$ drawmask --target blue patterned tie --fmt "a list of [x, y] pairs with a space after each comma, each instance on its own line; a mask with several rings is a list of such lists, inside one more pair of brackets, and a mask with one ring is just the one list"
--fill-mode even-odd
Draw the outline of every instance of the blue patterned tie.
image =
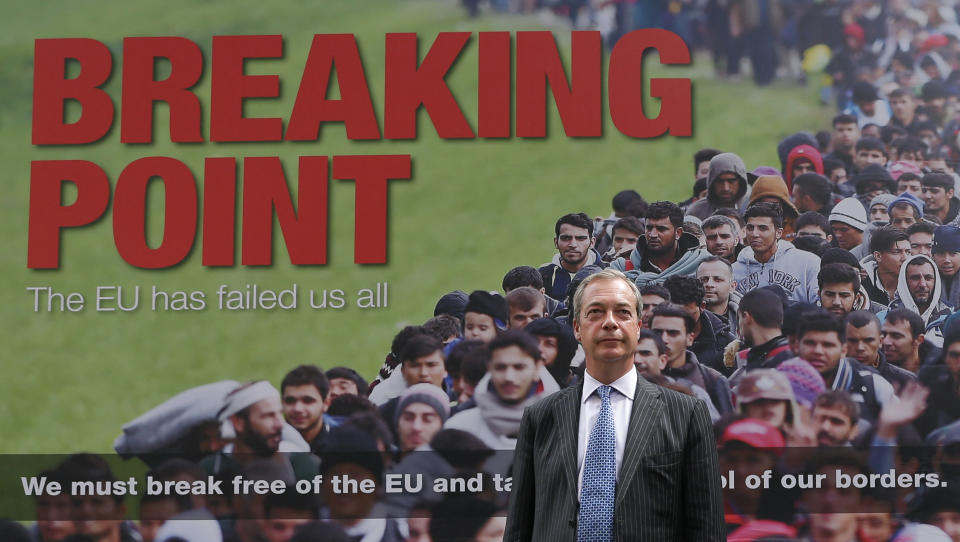
[[613, 527], [616, 479], [616, 445], [614, 419], [610, 399], [611, 387], [604, 385], [596, 388], [601, 400], [601, 408], [595, 425], [590, 434], [585, 456], [577, 533], [577, 542], [605, 542], [613, 540]]

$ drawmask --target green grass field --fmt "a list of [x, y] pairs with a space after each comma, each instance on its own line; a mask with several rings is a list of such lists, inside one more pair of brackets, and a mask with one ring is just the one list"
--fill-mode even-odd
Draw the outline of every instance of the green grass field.
[[[89, 37], [103, 41], [114, 53], [114, 73], [106, 87], [119, 107], [121, 46], [123, 36], [185, 35], [209, 53], [211, 35], [283, 34], [286, 58], [250, 63], [250, 73], [280, 74], [282, 99], [250, 104], [247, 115], [288, 117], [313, 33], [354, 33], [357, 37], [376, 109], [382, 111], [384, 33], [418, 32], [423, 54], [439, 31], [524, 30], [545, 28], [539, 18], [489, 15], [470, 21], [453, 0], [360, 0], [353, 2], [172, 1], [168, 2], [22, 3], [6, 11], [0, 35], [0, 128], [0, 160], [7, 197], [0, 200], [0, 237], [4, 242], [0, 279], [4, 283], [0, 322], [4, 330], [0, 393], [0, 453], [61, 453], [79, 450], [108, 451], [123, 423], [186, 387], [223, 379], [278, 379], [295, 364], [349, 365], [372, 378], [398, 328], [430, 318], [436, 298], [451, 290], [498, 289], [503, 273], [517, 264], [538, 265], [553, 256], [552, 225], [559, 214], [582, 210], [592, 215], [609, 215], [611, 195], [624, 188], [635, 188], [649, 200], [687, 198], [692, 183], [691, 156], [699, 147], [712, 146], [741, 153], [750, 169], [760, 164], [777, 165], [775, 143], [793, 131], [823, 129], [831, 111], [816, 104], [814, 91], [782, 83], [760, 91], [749, 84], [710, 81], [711, 67], [704, 60], [690, 68], [653, 70], [655, 75], [694, 77], [694, 137], [635, 140], [620, 135], [608, 119], [602, 139], [567, 139], [553, 110], [549, 136], [543, 140], [445, 141], [438, 138], [423, 111], [417, 141], [348, 142], [341, 125], [326, 126], [316, 144], [169, 144], [165, 106], [158, 107], [157, 143], [144, 146], [120, 145], [118, 128], [94, 145], [39, 148], [30, 144], [33, 46], [34, 38]], [[143, 156], [170, 156], [187, 163], [201, 184], [205, 156], [281, 156], [292, 183], [299, 155], [412, 154], [415, 174], [411, 181], [390, 183], [389, 264], [382, 266], [353, 265], [353, 183], [330, 182], [329, 264], [322, 267], [292, 267], [280, 239], [272, 268], [203, 268], [199, 240], [184, 264], [159, 272], [136, 269], [122, 261], [114, 246], [110, 211], [96, 225], [64, 233], [61, 269], [31, 272], [26, 265], [30, 160], [83, 159], [97, 163], [113, 182], [128, 163]], [[147, 295], [135, 312], [34, 313], [28, 286], [49, 286], [60, 292], [82, 292], [90, 301], [97, 286], [121, 285], [126, 289], [203, 290], [210, 300], [218, 286], [316, 289], [341, 288], [347, 295], [380, 282], [390, 283], [390, 308], [380, 310], [299, 308], [293, 311], [222, 312], [210, 307], [200, 312], [153, 312]], [[469, 120], [476, 127], [476, 43], [473, 39], [447, 79]], [[153, 245], [160, 242], [162, 208], [154, 204], [149, 218]], [[206, 75], [195, 89], [207, 105], [210, 81]], [[557, 27], [557, 41], [566, 47], [570, 34]], [[150, 194], [155, 202], [163, 192], [153, 185]]]

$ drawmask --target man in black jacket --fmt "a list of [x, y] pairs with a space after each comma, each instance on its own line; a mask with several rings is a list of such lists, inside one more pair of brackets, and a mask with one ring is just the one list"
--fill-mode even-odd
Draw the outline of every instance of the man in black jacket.
[[694, 338], [693, 343], [689, 348], [696, 356], [699, 362], [718, 371], [723, 371], [723, 352], [726, 347], [734, 338], [729, 329], [729, 325], [723, 323], [718, 316], [705, 309], [704, 299], [705, 295], [705, 290], [701, 281], [695, 277], [674, 275], [666, 279], [664, 286], [670, 293], [672, 302], [683, 307], [696, 323], [692, 330]]
[[740, 368], [730, 378], [731, 385], [735, 385], [746, 371], [764, 368], [775, 368], [785, 361], [794, 357], [789, 344], [782, 331], [783, 321], [783, 306], [780, 298], [769, 289], [759, 288], [749, 292], [742, 298], [739, 307], [740, 335], [748, 347], [744, 360], [741, 352]]
[[888, 362], [881, 348], [881, 328], [879, 320], [872, 312], [860, 310], [849, 313], [846, 318], [846, 356], [855, 359], [863, 365], [874, 369], [890, 382], [897, 394], [908, 383], [917, 379], [915, 374]]

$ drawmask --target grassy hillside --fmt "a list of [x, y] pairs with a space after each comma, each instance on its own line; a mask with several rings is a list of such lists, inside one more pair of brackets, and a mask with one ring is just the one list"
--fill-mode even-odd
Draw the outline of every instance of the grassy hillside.
[[[543, 19], [488, 15], [472, 21], [450, 0], [369, 0], [350, 2], [201, 2], [178, 0], [166, 2], [22, 3], [5, 14], [0, 35], [0, 138], [0, 160], [6, 197], [0, 200], [0, 238], [2, 242], [0, 324], [5, 328], [0, 385], [0, 453], [107, 451], [124, 422], [184, 388], [216, 380], [268, 378], [276, 383], [293, 364], [349, 365], [372, 378], [398, 328], [427, 319], [437, 298], [452, 289], [498, 289], [503, 273], [517, 264], [538, 265], [552, 257], [552, 224], [561, 213], [582, 210], [592, 215], [608, 215], [612, 194], [633, 187], [650, 200], [687, 198], [691, 187], [691, 156], [699, 147], [712, 146], [741, 153], [750, 168], [763, 164], [777, 165], [775, 146], [780, 138], [798, 130], [818, 130], [827, 125], [830, 112], [817, 106], [810, 91], [783, 84], [759, 91], [751, 85], [711, 81], [707, 63], [679, 69], [654, 68], [653, 74], [694, 78], [694, 137], [635, 140], [620, 135], [608, 119], [602, 139], [566, 139], [554, 110], [547, 139], [441, 141], [423, 111], [416, 141], [349, 142], [341, 125], [324, 126], [321, 141], [296, 144], [170, 144], [165, 106], [158, 106], [157, 142], [149, 145], [122, 145], [117, 127], [98, 144], [36, 148], [30, 144], [33, 47], [34, 38], [88, 37], [103, 41], [114, 53], [114, 71], [106, 87], [119, 107], [122, 37], [184, 35], [200, 45], [209, 63], [211, 35], [283, 34], [285, 58], [248, 62], [248, 72], [281, 76], [281, 99], [253, 101], [246, 115], [288, 117], [314, 33], [355, 33], [377, 112], [382, 112], [384, 33], [417, 32], [422, 55], [439, 31], [544, 29]], [[64, 233], [61, 269], [35, 272], [26, 268], [30, 160], [81, 159], [96, 162], [114, 183], [127, 163], [144, 156], [171, 156], [188, 165], [202, 188], [204, 157], [280, 156], [292, 184], [299, 155], [412, 154], [414, 179], [390, 184], [389, 263], [380, 267], [353, 265], [353, 182], [330, 182], [329, 264], [320, 268], [290, 266], [278, 230], [274, 265], [266, 268], [206, 268], [201, 265], [199, 238], [184, 264], [158, 272], [135, 269], [122, 260], [114, 247], [111, 208], [97, 224]], [[236, 289], [255, 284], [262, 288], [343, 289], [351, 301], [358, 289], [389, 282], [389, 308], [376, 310], [348, 306], [340, 310], [238, 311], [157, 312], [149, 310], [149, 289], [154, 285], [166, 291], [205, 291], [209, 302], [222, 283]], [[131, 312], [34, 313], [27, 287], [48, 286], [62, 292], [80, 291], [90, 300], [97, 286], [141, 287], [141, 309]], [[473, 39], [449, 75], [448, 81], [472, 125], [476, 126], [477, 50]], [[150, 239], [155, 247], [162, 237], [161, 186], [150, 187]], [[196, 92], [209, 112], [209, 64]], [[557, 26], [557, 41], [566, 47], [570, 36]]]

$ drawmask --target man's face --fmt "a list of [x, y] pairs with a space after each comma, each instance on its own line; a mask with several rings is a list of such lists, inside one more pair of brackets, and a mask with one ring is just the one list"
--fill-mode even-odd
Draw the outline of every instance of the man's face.
[[924, 101], [926, 108], [936, 116], [942, 113], [944, 108], [946, 104], [946, 98], [939, 97]]
[[174, 498], [165, 498], [158, 500], [153, 500], [142, 503], [140, 507], [140, 518], [138, 522], [138, 529], [144, 542], [153, 542], [160, 527], [170, 518], [179, 513], [179, 508], [177, 502]]
[[779, 428], [785, 422], [788, 408], [788, 401], [777, 399], [759, 399], [742, 405], [743, 412], [747, 417], [761, 420]]
[[619, 254], [625, 251], [634, 249], [639, 239], [639, 235], [625, 228], [614, 228], [612, 244], [615, 254]]
[[890, 216], [885, 205], [881, 204], [878, 204], [871, 207], [870, 211], [869, 220], [872, 222], [887, 222], [890, 220]]
[[431, 519], [429, 515], [421, 513], [421, 514], [408, 518], [407, 523], [408, 525], [409, 535], [403, 542], [432, 542], [429, 532], [429, 526]]
[[648, 294], [644, 294], [640, 297], [642, 298], [643, 306], [641, 318], [643, 327], [649, 328], [653, 309], [658, 305], [666, 301], [666, 299], [656, 295]]
[[862, 231], [852, 227], [842, 222], [831, 222], [831, 229], [839, 247], [845, 250], [849, 250], [861, 244], [862, 240]]
[[940, 139], [938, 135], [934, 131], [930, 130], [921, 130], [917, 135], [920, 139], [924, 141], [928, 149], [935, 150], [939, 148], [940, 144]]
[[280, 398], [272, 397], [257, 402], [247, 408], [246, 415], [237, 415], [233, 417], [233, 424], [238, 438], [259, 455], [268, 456], [278, 451], [284, 423], [282, 404]]
[[834, 143], [836, 147], [846, 150], [852, 149], [860, 136], [860, 133], [856, 123], [852, 123], [848, 124], [839, 124], [834, 127]]
[[809, 224], [802, 227], [797, 233], [797, 237], [806, 236], [812, 236], [817, 237], [824, 240], [828, 240], [833, 239], [822, 228], [814, 224]]
[[869, 365], [874, 365], [878, 357], [878, 352], [881, 346], [881, 335], [880, 330], [876, 323], [871, 322], [861, 328], [857, 328], [848, 323], [846, 326], [846, 356], [851, 357], [864, 364]]
[[600, 279], [589, 283], [583, 292], [579, 317], [574, 322], [574, 331], [584, 350], [587, 363], [600, 364], [632, 363], [641, 324], [637, 309], [636, 298], [630, 286], [622, 280], [606, 280]]
[[824, 309], [838, 317], [843, 318], [852, 311], [856, 300], [857, 292], [853, 291], [853, 283], [835, 283], [831, 284], [824, 284], [820, 291], [821, 304]]
[[37, 497], [35, 502], [37, 527], [41, 534], [43, 541], [55, 541], [60, 540], [74, 533], [75, 529], [72, 517], [72, 501], [69, 495], [42, 495]]
[[660, 335], [665, 345], [668, 362], [671, 366], [676, 365], [682, 365], [685, 355], [686, 349], [693, 344], [693, 336], [692, 332], [687, 332], [683, 318], [677, 317], [657, 316], [652, 319], [651, 326], [652, 331]]
[[587, 229], [569, 224], [561, 224], [559, 236], [555, 238], [555, 245], [558, 250], [561, 260], [565, 263], [572, 266], [578, 266], [584, 263], [593, 244], [593, 241]]
[[[331, 517], [347, 519], [363, 519], [367, 517], [370, 511], [379, 499], [377, 493], [351, 492], [334, 493], [332, 484], [323, 483], [321, 491], [324, 503], [329, 507]], [[367, 468], [351, 463], [342, 462], [335, 465], [328, 470], [325, 477], [348, 477], [355, 480], [376, 480], [376, 475]]]
[[911, 255], [921, 255], [932, 256], [933, 236], [931, 233], [923, 232], [915, 232], [909, 236]]
[[837, 542], [857, 539], [857, 514], [852, 512], [860, 509], [861, 490], [851, 485], [845, 488], [838, 488], [835, 482], [837, 470], [851, 477], [860, 472], [841, 465], [829, 465], [819, 469], [816, 475], [824, 475], [826, 482], [814, 489], [807, 490], [802, 498], [809, 513], [809, 529], [811, 542]]
[[697, 278], [702, 282], [705, 291], [704, 300], [707, 306], [721, 305], [728, 302], [734, 284], [729, 266], [721, 262], [705, 262], [700, 265], [697, 270]]
[[517, 345], [495, 349], [491, 354], [488, 370], [491, 375], [491, 382], [498, 396], [506, 403], [513, 404], [521, 402], [528, 397], [531, 388], [538, 380], [539, 362], [533, 358]]
[[817, 431], [818, 445], [823, 446], [842, 446], [849, 442], [856, 434], [856, 420], [851, 420], [845, 409], [839, 406], [828, 407], [824, 406], [815, 406], [813, 411], [814, 425]]
[[857, 515], [857, 524], [859, 529], [868, 540], [891, 540], [898, 527], [897, 523], [887, 507], [886, 511], [864, 512]]
[[908, 265], [905, 270], [907, 275], [906, 280], [909, 291], [917, 305], [926, 305], [932, 302], [932, 293], [935, 286], [936, 276], [935, 271], [928, 261], [918, 265]]
[[293, 537], [298, 527], [312, 521], [312, 518], [308, 512], [304, 511], [289, 509], [283, 509], [276, 518], [266, 518], [260, 520], [260, 531], [264, 538], [265, 542], [289, 542]]
[[122, 503], [118, 502], [111, 496], [76, 496], [72, 498], [72, 515], [76, 534], [86, 535], [95, 540], [110, 540], [114, 533], [119, 540], [119, 532], [126, 508]]
[[944, 356], [945, 364], [950, 372], [956, 376], [960, 371], [960, 343], [951, 343], [948, 347]]
[[925, 205], [925, 211], [936, 213], [948, 209], [950, 200], [954, 194], [954, 189], [947, 190], [942, 187], [936, 186], [922, 186], [922, 194]]
[[543, 304], [539, 304], [528, 310], [524, 311], [519, 306], [509, 307], [509, 320], [508, 327], [511, 329], [521, 329], [534, 320], [544, 317], [546, 311]]
[[342, 395], [359, 395], [359, 390], [356, 383], [352, 380], [347, 378], [332, 378], [329, 380], [330, 386], [326, 401], [328, 407], [333, 400]]
[[945, 532], [951, 539], [954, 542], [960, 541], [960, 511], [952, 510], [942, 510], [931, 515], [928, 521], [929, 524], [939, 528]]
[[711, 186], [711, 190], [720, 204], [729, 204], [734, 203], [739, 192], [740, 180], [735, 173], [726, 172], [719, 175]]
[[905, 208], [902, 206], [897, 206], [890, 209], [890, 224], [896, 228], [904, 231], [917, 222], [915, 215], [915, 211], [912, 206], [908, 206]]
[[771, 217], [752, 217], [747, 220], [746, 228], [746, 242], [754, 251], [754, 253], [766, 254], [775, 249], [778, 240], [782, 232], [782, 228], [776, 228]]
[[302, 433], [306, 433], [322, 425], [322, 417], [326, 409], [326, 404], [317, 387], [311, 384], [297, 386], [289, 385], [284, 388], [282, 394], [284, 416], [289, 424]]
[[717, 228], [705, 228], [704, 230], [707, 251], [711, 254], [720, 257], [729, 258], [733, 255], [735, 247], [737, 243], [737, 238], [729, 225], [722, 225]]
[[653, 218], [647, 218], [645, 226], [645, 234], [647, 241], [647, 246], [648, 250], [655, 254], [662, 254], [676, 251], [676, 243], [681, 234], [682, 230], [674, 227], [668, 218], [655, 219]]
[[538, 340], [541, 358], [545, 366], [550, 367], [555, 363], [558, 353], [558, 341], [557, 337], [544, 335], [537, 335], [536, 337]]
[[923, 200], [924, 198], [921, 186], [919, 179], [911, 179], [904, 181], [902, 180], [898, 181], [898, 195], [906, 192], [911, 194], [919, 199]]
[[909, 359], [915, 358], [917, 354], [917, 350], [922, 339], [922, 335], [916, 339], [913, 338], [909, 322], [905, 320], [896, 322], [884, 321], [881, 334], [882, 340], [882, 349], [888, 361], [896, 364], [900, 364]]
[[[960, 270], [960, 252], [946, 251], [939, 251], [933, 254], [933, 258], [936, 263], [938, 268], [943, 275], [950, 277], [956, 275], [958, 270]], [[932, 235], [931, 237], [931, 244], [932, 242]]]
[[438, 350], [433, 353], [410, 360], [403, 361], [401, 365], [402, 375], [408, 387], [419, 383], [428, 383], [436, 386], [441, 387], [444, 379], [447, 373], [446, 372], [442, 351]]
[[870, 116], [874, 115], [876, 111], [875, 101], [866, 101], [864, 102], [857, 102], [856, 104], [861, 110], [865, 115]]
[[408, 452], [413, 450], [432, 441], [433, 437], [442, 429], [442, 419], [435, 409], [429, 405], [419, 402], [413, 402], [406, 406], [399, 416], [397, 423], [397, 430], [401, 451]]
[[882, 166], [886, 164], [886, 157], [883, 152], [875, 149], [862, 149], [857, 151], [854, 158], [854, 163], [858, 169], [862, 169], [868, 165], [875, 164]]
[[709, 166], [710, 162], [708, 159], [697, 164], [697, 172], [694, 180], [702, 178], [708, 177], [709, 173]]
[[833, 184], [839, 185], [847, 181], [847, 174], [846, 170], [842, 167], [830, 170], [828, 177]]
[[666, 366], [667, 362], [667, 358], [666, 354], [660, 355], [656, 344], [654, 340], [647, 338], [638, 342], [634, 357], [634, 363], [642, 374], [649, 375], [659, 375]]
[[899, 270], [903, 263], [910, 255], [910, 245], [908, 240], [902, 240], [896, 242], [889, 250], [876, 252], [875, 251], [874, 256], [877, 262], [877, 266], [880, 271], [899, 274]]
[[812, 161], [808, 159], [804, 158], [800, 158], [795, 160], [793, 165], [792, 172], [792, 178], [795, 178], [800, 175], [807, 173], [816, 173], [815, 167]]
[[[722, 472], [733, 471], [736, 479], [742, 480], [751, 475], [760, 475], [766, 470], [775, 468], [777, 463], [776, 455], [772, 451], [751, 447], [738, 441], [724, 444], [719, 451], [719, 462]], [[725, 490], [725, 495], [745, 497], [756, 491], [745, 487], [745, 484], [735, 484], [733, 489]]]
[[464, 338], [467, 340], [479, 340], [487, 344], [496, 337], [496, 326], [494, 320], [490, 315], [472, 312], [466, 312], [464, 318]]
[[822, 375], [834, 372], [843, 354], [843, 346], [837, 333], [832, 331], [808, 331], [798, 340], [798, 356], [810, 363]]
[[916, 107], [916, 103], [911, 96], [899, 96], [891, 99], [889, 102], [895, 118], [902, 122], [912, 121]]

